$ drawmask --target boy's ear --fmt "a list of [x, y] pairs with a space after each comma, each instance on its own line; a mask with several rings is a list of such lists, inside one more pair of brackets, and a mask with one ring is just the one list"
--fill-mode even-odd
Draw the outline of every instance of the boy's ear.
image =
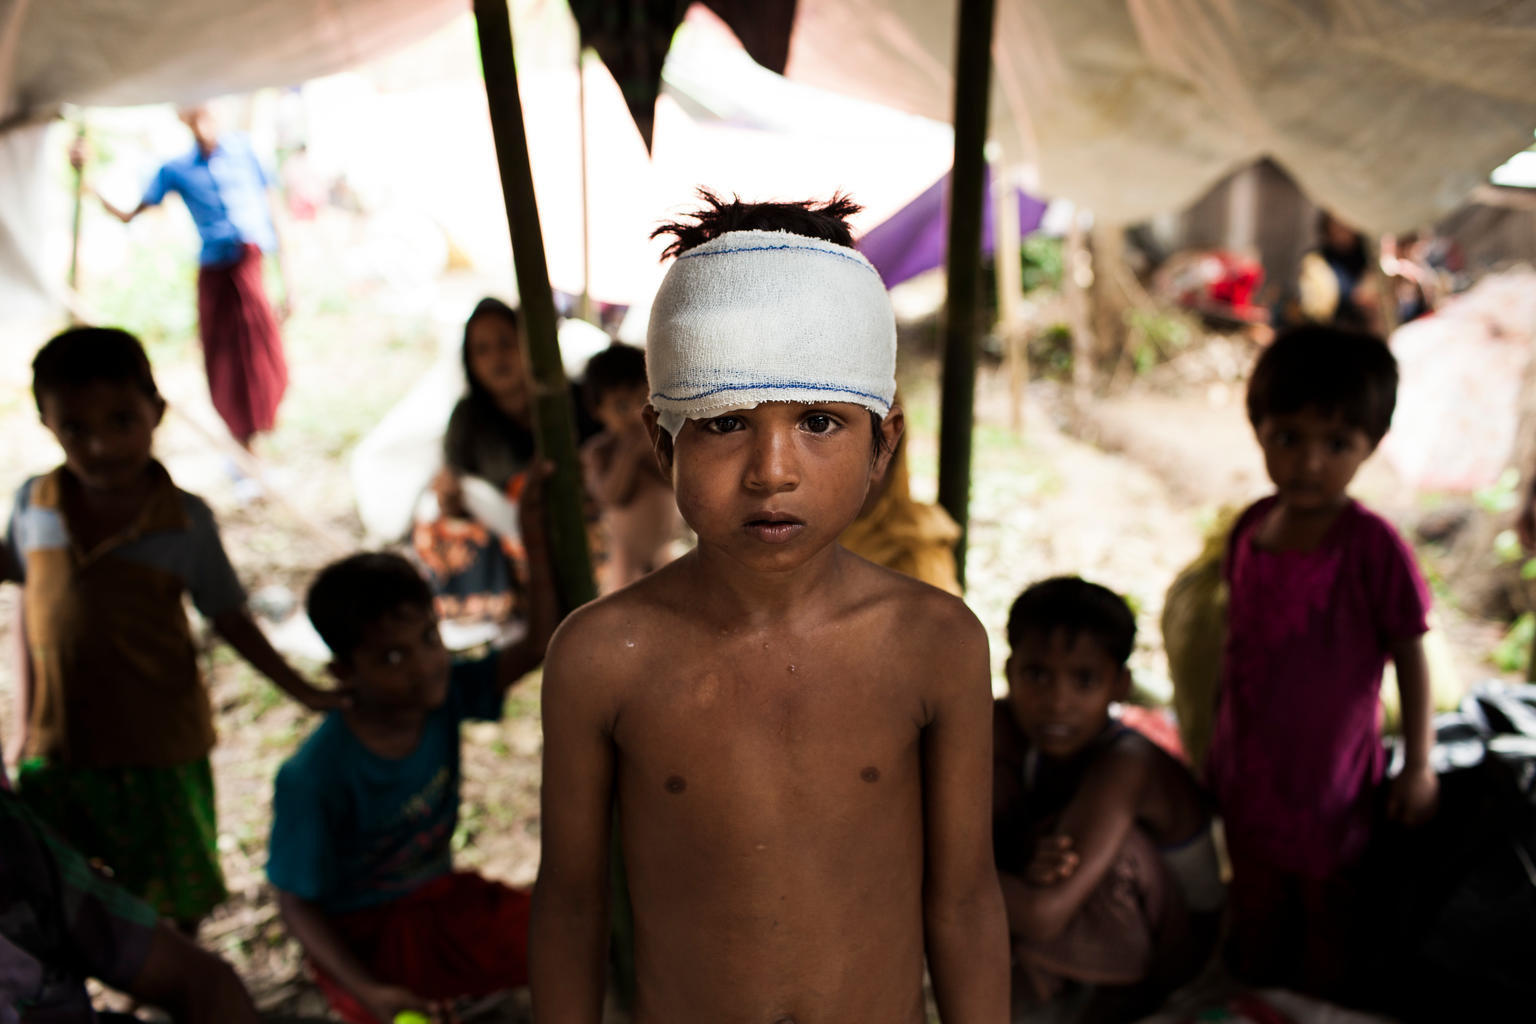
[[882, 479], [898, 449], [905, 428], [904, 412], [900, 406], [893, 404], [888, 414], [881, 420], [880, 429], [884, 441], [873, 468], [873, 479], [877, 480]]
[[665, 432], [659, 422], [659, 413], [652, 404], [646, 403], [642, 413], [645, 424], [658, 465], [666, 476], [671, 477], [673, 457], [673, 439], [668, 435], [664, 440], [662, 436]]
[[1116, 702], [1124, 702], [1130, 695], [1132, 687], [1132, 676], [1128, 666], [1121, 666], [1118, 671], [1117, 677], [1112, 692], [1112, 700]]

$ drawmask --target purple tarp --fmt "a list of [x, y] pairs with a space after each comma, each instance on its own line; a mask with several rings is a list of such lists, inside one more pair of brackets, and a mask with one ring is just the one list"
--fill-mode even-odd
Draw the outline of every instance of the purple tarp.
[[[870, 230], [857, 242], [857, 246], [878, 270], [888, 289], [919, 274], [942, 265], [947, 251], [949, 187], [950, 174], [946, 173], [943, 177], [888, 219]], [[1020, 237], [1039, 228], [1047, 203], [1019, 190]], [[989, 171], [983, 214], [983, 252], [991, 254], [994, 245], [993, 204], [991, 196], [991, 175]]]

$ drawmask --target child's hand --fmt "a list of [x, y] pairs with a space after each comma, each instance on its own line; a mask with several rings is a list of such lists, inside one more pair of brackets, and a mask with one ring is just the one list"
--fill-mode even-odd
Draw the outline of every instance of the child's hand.
[[448, 467], [444, 467], [437, 473], [432, 482], [432, 486], [442, 515], [458, 519], [464, 515], [462, 490], [458, 474]]
[[1043, 887], [1057, 884], [1071, 877], [1077, 869], [1080, 859], [1074, 849], [1071, 837], [1066, 835], [1050, 835], [1037, 841], [1033, 856], [1025, 872], [1025, 879], [1030, 884]]
[[1408, 767], [1391, 783], [1388, 794], [1387, 813], [1390, 819], [1411, 827], [1424, 824], [1432, 818], [1438, 806], [1438, 779], [1431, 767], [1426, 764], [1414, 768]]

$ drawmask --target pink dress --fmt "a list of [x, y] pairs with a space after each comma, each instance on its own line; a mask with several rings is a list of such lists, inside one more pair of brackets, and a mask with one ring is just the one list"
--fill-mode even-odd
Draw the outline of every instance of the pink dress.
[[1351, 499], [1317, 550], [1268, 552], [1255, 546], [1255, 534], [1276, 500], [1272, 497], [1257, 502], [1241, 516], [1231, 535], [1225, 568], [1230, 596], [1221, 696], [1209, 754], [1209, 775], [1234, 856], [1313, 878], [1323, 878], [1360, 858], [1369, 836], [1374, 791], [1384, 772], [1384, 755], [1379, 735], [1381, 678], [1391, 643], [1425, 633], [1429, 595], [1412, 553], [1391, 525]]

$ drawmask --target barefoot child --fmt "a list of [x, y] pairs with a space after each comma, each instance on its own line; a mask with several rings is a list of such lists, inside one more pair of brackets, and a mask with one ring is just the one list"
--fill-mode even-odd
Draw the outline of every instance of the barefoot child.
[[1086, 998], [1120, 999], [1127, 1008], [1143, 1000], [1149, 1008], [1196, 972], [1211, 951], [1223, 896], [1207, 804], [1188, 770], [1141, 734], [1109, 717], [1110, 702], [1125, 699], [1131, 684], [1126, 662], [1133, 648], [1136, 622], [1124, 600], [1105, 588], [1071, 576], [1035, 583], [1016, 599], [1009, 616], [1008, 697], [996, 701], [994, 717], [994, 843], [1016, 963], [1026, 987], [1021, 1003], [1063, 997], [1069, 983], [1101, 989]]
[[507, 689], [539, 663], [553, 623], [553, 598], [542, 535], [526, 530], [533, 517], [523, 517], [534, 585], [530, 632], [518, 644], [478, 662], [452, 664], [442, 642], [430, 587], [410, 563], [394, 554], [358, 554], [324, 568], [310, 591], [307, 612], [334, 655], [330, 670], [356, 693], [354, 708], [329, 716], [280, 770], [276, 781], [268, 869], [285, 924], [302, 946], [332, 1007], [351, 1024], [390, 1024], [403, 1011], [432, 1012], [451, 998], [489, 994], [526, 984], [528, 896], [472, 873], [452, 871], [450, 844], [458, 819], [461, 722], [499, 719]]
[[1348, 483], [1388, 430], [1395, 402], [1396, 364], [1385, 343], [1377, 337], [1312, 325], [1285, 332], [1261, 355], [1250, 381], [1246, 405], [1276, 493], [1245, 510], [1231, 533], [1224, 570], [1230, 593], [1222, 683], [1208, 766], [1232, 858], [1232, 951], [1237, 974], [1256, 983], [1290, 985], [1328, 996], [1348, 979], [1349, 953], [1359, 945], [1357, 862], [1366, 848], [1383, 773], [1379, 696], [1384, 662], [1394, 660], [1400, 690], [1406, 766], [1385, 795], [1385, 813], [1409, 825], [1425, 821], [1436, 807], [1438, 783], [1428, 761], [1431, 742], [1430, 690], [1422, 646], [1429, 596], [1410, 551], [1390, 524], [1347, 496]]
[[243, 657], [291, 696], [313, 709], [336, 707], [344, 698], [305, 683], [271, 647], [245, 609], [243, 591], [225, 554], [212, 514], [202, 500], [178, 489], [150, 449], [165, 408], [141, 345], [130, 333], [110, 328], [74, 328], [53, 338], [34, 359], [34, 394], [44, 424], [64, 448], [65, 465], [25, 483], [17, 494], [7, 538], [24, 588], [23, 606], [28, 668], [21, 690], [25, 736], [17, 784], [18, 794], [86, 856], [106, 862], [119, 883], [189, 930], [227, 895], [217, 856], [213, 785], [208, 759], [214, 740], [213, 719], [182, 597], [189, 594], [201, 614]]
[[674, 261], [653, 306], [647, 349], [652, 395], [648, 419], [698, 548], [632, 585], [576, 612], [555, 636], [545, 676], [542, 853], [531, 941], [534, 1011], [540, 1022], [598, 1022], [603, 1002], [609, 839], [615, 801], [635, 925], [635, 1024], [737, 1021], [860, 1024], [917, 1024], [924, 1020], [923, 971], [925, 955], [943, 1020], [1002, 1023], [1007, 1017], [1006, 932], [988, 841], [989, 693], [985, 632], [957, 598], [854, 557], [836, 544], [900, 435], [902, 416], [894, 407], [895, 319], [877, 273], [850, 245], [850, 201], [748, 205], [708, 197], [695, 225], [672, 224]]
[[586, 488], [601, 510], [601, 519], [610, 547], [602, 589], [604, 593], [620, 588], [654, 570], [668, 559], [668, 549], [680, 532], [681, 522], [669, 479], [660, 470], [643, 414], [649, 396], [644, 351], [631, 345], [615, 344], [591, 357], [585, 371], [584, 396], [591, 414], [605, 428], [583, 445], [582, 458]]

